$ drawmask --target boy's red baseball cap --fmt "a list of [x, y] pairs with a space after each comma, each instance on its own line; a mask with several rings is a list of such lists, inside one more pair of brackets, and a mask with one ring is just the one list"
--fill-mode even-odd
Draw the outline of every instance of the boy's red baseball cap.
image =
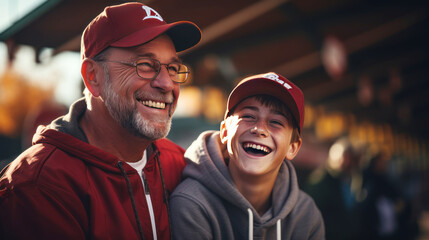
[[160, 15], [153, 9], [141, 3], [134, 2], [106, 7], [103, 12], [93, 19], [84, 30], [81, 41], [81, 53], [82, 59], [88, 58], [92, 58], [105, 49], [110, 46], [117, 47], [134, 47], [152, 40], [165, 32], [172, 40], [175, 46], [177, 52], [185, 50], [197, 44], [201, 38], [201, 31], [196, 24], [188, 21], [180, 21], [167, 24]]
[[302, 129], [304, 121], [304, 114], [305, 110], [304, 105], [304, 96], [302, 90], [286, 78], [274, 72], [264, 73], [265, 74], [254, 75], [244, 79], [239, 82], [229, 95], [225, 117], [229, 116], [229, 111], [246, 98], [251, 96], [263, 94], [275, 97], [283, 102], [289, 109], [297, 123], [300, 133]]

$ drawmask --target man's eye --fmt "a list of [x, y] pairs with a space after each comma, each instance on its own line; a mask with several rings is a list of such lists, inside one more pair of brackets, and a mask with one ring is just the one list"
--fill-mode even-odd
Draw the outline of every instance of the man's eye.
[[152, 61], [146, 60], [140, 60], [142, 61], [137, 62], [137, 68], [138, 66], [139, 70], [146, 71], [150, 71], [154, 70], [154, 65]]
[[179, 71], [179, 65], [175, 64], [169, 64], [168, 67], [168, 71], [171, 73], [178, 73]]

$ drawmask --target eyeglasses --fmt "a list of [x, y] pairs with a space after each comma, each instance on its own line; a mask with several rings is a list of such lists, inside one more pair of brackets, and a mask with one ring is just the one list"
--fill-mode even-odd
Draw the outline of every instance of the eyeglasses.
[[162, 64], [157, 60], [152, 58], [144, 57], [146, 58], [141, 58], [135, 62], [128, 62], [108, 60], [100, 60], [98, 61], [118, 63], [132, 67], [135, 67], [137, 75], [143, 79], [149, 80], [153, 80], [157, 77], [161, 70], [162, 65], [166, 66], [168, 72], [172, 81], [179, 83], [183, 83], [187, 81], [190, 70], [186, 65], [180, 63], [176, 63]]

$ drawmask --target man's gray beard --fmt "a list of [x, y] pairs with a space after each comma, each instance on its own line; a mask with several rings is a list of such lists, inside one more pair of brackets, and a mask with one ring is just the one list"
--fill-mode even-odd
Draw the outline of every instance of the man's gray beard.
[[103, 90], [104, 90], [104, 98], [105, 104], [110, 114], [121, 126], [129, 131], [133, 135], [152, 140], [156, 140], [167, 136], [170, 130], [171, 126], [171, 117], [166, 121], [164, 121], [164, 127], [158, 128], [151, 126], [151, 122], [141, 116], [137, 110], [136, 104], [128, 103], [122, 98], [113, 90], [109, 75], [106, 68], [105, 70], [105, 82]]

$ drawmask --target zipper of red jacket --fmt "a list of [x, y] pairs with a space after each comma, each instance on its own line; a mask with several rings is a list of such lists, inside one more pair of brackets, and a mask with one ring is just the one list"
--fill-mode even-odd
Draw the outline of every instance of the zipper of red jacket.
[[172, 233], [171, 229], [172, 229], [171, 223], [171, 219], [169, 203], [169, 196], [170, 194], [168, 193], [164, 178], [162, 168], [161, 162], [159, 158], [160, 153], [156, 148], [156, 146], [153, 146], [155, 150], [155, 157], [156, 161], [157, 161], [161, 179], [163, 192], [164, 202], [166, 206], [167, 210], [168, 217], [169, 231], [170, 235], [170, 239], [174, 239], [172, 237]]
[[[123, 167], [123, 162], [119, 161], [117, 165], [126, 181], [127, 187], [130, 197], [133, 209], [141, 239], [144, 240], [143, 229], [139, 218], [135, 201], [134, 196], [129, 179]], [[163, 174], [161, 162], [159, 158], [160, 153], [154, 144], [152, 144], [155, 154], [155, 159], [158, 164], [158, 168], [160, 173], [163, 191], [164, 203], [166, 204], [168, 216], [170, 239], [172, 239], [170, 215], [169, 202], [169, 198], [168, 200], [169, 195], [165, 184], [165, 180]], [[144, 172], [142, 170], [142, 176], [144, 188], [145, 195], [150, 193], [150, 192]], [[154, 227], [155, 221], [151, 216], [152, 227]], [[152, 209], [152, 215], [153, 213], [153, 207], [149, 207], [149, 209]], [[156, 235], [156, 227], [154, 231]], [[149, 201], [148, 202], [149, 205]]]
[[152, 202], [151, 200], [148, 182], [147, 181], [146, 176], [143, 170], [142, 171], [142, 176], [144, 187], [143, 185], [144, 189], [146, 200], [148, 207], [149, 215], [150, 217], [153, 234], [154, 240], [157, 240], [156, 224], [155, 219]]

